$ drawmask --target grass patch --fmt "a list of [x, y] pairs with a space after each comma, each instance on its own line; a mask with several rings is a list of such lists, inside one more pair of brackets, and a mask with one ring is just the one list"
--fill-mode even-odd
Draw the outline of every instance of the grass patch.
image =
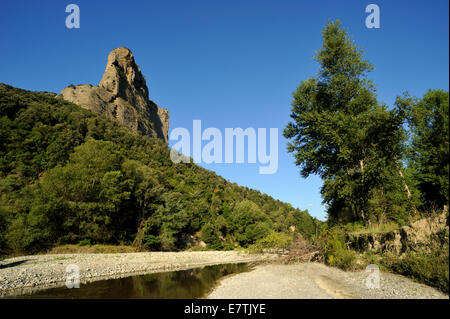
[[208, 247], [197, 246], [193, 246], [189, 248], [185, 251], [214, 251], [213, 249], [209, 249]]
[[57, 257], [53, 260], [58, 261], [70, 259], [67, 257]]
[[44, 254], [66, 254], [89, 253], [129, 253], [136, 252], [135, 247], [130, 246], [106, 245], [102, 245], [98, 244], [94, 245], [74, 245], [68, 244], [54, 247]]
[[344, 228], [348, 233], [352, 235], [373, 234], [384, 234], [400, 228], [399, 224], [392, 222], [387, 223], [373, 224], [372, 224], [368, 226], [364, 226], [359, 224], [349, 224], [345, 226], [344, 227]]

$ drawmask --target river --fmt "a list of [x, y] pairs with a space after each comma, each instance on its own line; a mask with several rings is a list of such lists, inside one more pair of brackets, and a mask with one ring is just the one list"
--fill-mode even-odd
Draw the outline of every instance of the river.
[[66, 286], [36, 291], [28, 294], [13, 296], [9, 296], [6, 298], [18, 298], [22, 299], [37, 298], [52, 299], [56, 298], [61, 299], [91, 299], [102, 298], [125, 299], [131, 298], [164, 299], [186, 299], [201, 298], [211, 291], [220, 279], [228, 275], [249, 271], [248, 263], [240, 263], [238, 264], [225, 264], [208, 266], [186, 270], [166, 272], [132, 276], [116, 279], [102, 280], [79, 285], [81, 288], [67, 288]]

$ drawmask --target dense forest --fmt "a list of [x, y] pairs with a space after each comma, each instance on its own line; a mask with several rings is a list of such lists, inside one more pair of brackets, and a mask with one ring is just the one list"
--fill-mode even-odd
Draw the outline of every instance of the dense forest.
[[183, 249], [202, 240], [212, 249], [232, 249], [237, 246], [247, 247], [260, 239], [286, 237], [301, 234], [308, 239], [315, 233], [317, 221], [307, 213], [259, 192], [229, 182], [212, 172], [191, 163], [174, 164], [170, 159], [169, 148], [163, 141], [133, 133], [128, 128], [57, 97], [53, 93], [25, 91], [0, 83], [0, 252], [35, 252], [66, 243], [105, 243], [129, 245], [134, 244], [138, 249], [159, 250], [172, 250]]

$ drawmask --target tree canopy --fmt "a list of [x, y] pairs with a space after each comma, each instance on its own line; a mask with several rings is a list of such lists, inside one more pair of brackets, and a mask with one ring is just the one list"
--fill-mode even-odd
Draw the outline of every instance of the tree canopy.
[[407, 111], [403, 103], [398, 103], [390, 109], [378, 101], [374, 85], [367, 75], [374, 68], [369, 62], [363, 59], [363, 52], [351, 39], [338, 20], [327, 24], [322, 33], [323, 45], [315, 57], [320, 66], [318, 75], [301, 82], [293, 94], [291, 121], [284, 130], [284, 136], [289, 139], [288, 151], [292, 153], [303, 177], [313, 174], [319, 175], [325, 181], [321, 190], [324, 201], [328, 207], [329, 220], [358, 221], [369, 222], [374, 219], [385, 218], [385, 209], [381, 212], [373, 208], [383, 202], [391, 208], [400, 205], [407, 211], [411, 210], [413, 205], [405, 189], [406, 182], [402, 170], [402, 160], [404, 156], [404, 148], [405, 132], [403, 126]]
[[435, 90], [428, 90], [422, 99], [413, 98], [408, 95], [398, 98], [398, 102], [406, 106], [408, 110], [408, 120], [411, 136], [411, 141], [409, 149], [409, 166], [417, 183], [422, 196], [422, 201], [426, 209], [439, 208], [449, 202], [449, 92], [437, 89]]

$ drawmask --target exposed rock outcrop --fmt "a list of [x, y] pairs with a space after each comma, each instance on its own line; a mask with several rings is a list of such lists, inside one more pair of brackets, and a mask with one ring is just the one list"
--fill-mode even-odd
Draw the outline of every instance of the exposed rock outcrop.
[[408, 225], [386, 233], [380, 233], [374, 234], [370, 233], [364, 234], [347, 234], [347, 242], [351, 248], [362, 252], [366, 251], [379, 252], [390, 252], [397, 255], [401, 255], [408, 250], [428, 253], [436, 249], [441, 249], [445, 244], [448, 248], [449, 224], [448, 206], [439, 214], [418, 220]]
[[149, 95], [145, 77], [143, 76], [139, 67], [135, 62], [134, 57], [131, 51], [124, 47], [114, 49], [109, 55], [106, 68], [102, 78], [98, 86], [86, 85], [70, 86], [63, 89], [59, 96], [66, 100], [85, 108], [100, 114], [105, 115], [129, 127], [133, 132], [140, 132], [144, 135], [160, 138], [167, 142], [168, 138], [169, 122], [169, 114], [167, 110], [159, 107], [153, 102], [149, 100]]

